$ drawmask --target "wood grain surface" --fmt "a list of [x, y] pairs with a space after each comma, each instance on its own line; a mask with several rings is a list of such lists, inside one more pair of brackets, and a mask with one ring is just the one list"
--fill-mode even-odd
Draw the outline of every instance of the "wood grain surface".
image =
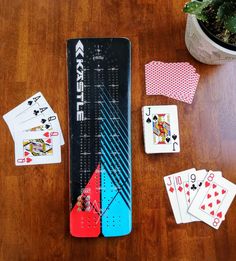
[[[176, 225], [164, 186], [163, 179], [165, 175], [189, 168], [221, 170], [226, 178], [236, 183], [236, 63], [219, 66], [210, 66], [201, 64], [192, 58], [186, 49], [184, 39], [186, 16], [181, 11], [185, 0], [129, 0], [125, 1], [95, 0], [0, 0], [0, 115], [2, 115], [36, 92], [41, 91], [59, 116], [66, 142], [62, 149], [62, 164], [21, 167], [14, 166], [14, 144], [4, 120], [0, 120], [0, 140], [0, 261], [25, 260], [167, 260], [236, 260], [236, 202], [233, 203], [220, 229], [216, 231], [204, 223], [198, 222], [187, 224]], [[133, 202], [133, 231], [129, 236], [118, 238], [77, 239], [70, 236], [69, 232], [68, 159], [68, 147], [67, 136], [68, 132], [66, 46], [66, 39], [78, 37], [128, 37], [132, 44], [132, 114]], [[152, 60], [158, 60], [167, 62], [186, 61], [194, 65], [201, 76], [194, 102], [190, 105], [160, 96], [145, 96], [144, 64]], [[144, 150], [141, 116], [141, 106], [150, 104], [155, 105], [175, 104], [178, 106], [181, 141], [181, 153], [175, 154], [145, 155]]]

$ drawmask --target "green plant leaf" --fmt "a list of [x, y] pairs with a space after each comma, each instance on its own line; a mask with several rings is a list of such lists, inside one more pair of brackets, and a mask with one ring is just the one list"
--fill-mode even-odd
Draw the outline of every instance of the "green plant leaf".
[[229, 17], [231, 17], [236, 10], [236, 7], [235, 2], [226, 2], [222, 4], [219, 8], [217, 14], [217, 19], [220, 20], [224, 20], [228, 18]]
[[232, 15], [234, 16], [228, 17], [225, 21], [225, 27], [232, 33], [236, 33], [236, 15]]
[[186, 3], [183, 9], [184, 12], [187, 13], [191, 14], [196, 15], [197, 19], [204, 21], [207, 19], [207, 18], [203, 12], [203, 9], [207, 7], [212, 1], [213, 0], [197, 1], [198, 0]]

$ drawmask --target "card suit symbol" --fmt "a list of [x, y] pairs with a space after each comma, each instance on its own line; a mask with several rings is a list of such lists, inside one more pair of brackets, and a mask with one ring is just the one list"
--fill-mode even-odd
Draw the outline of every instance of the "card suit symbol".
[[214, 195], [217, 196], [220, 194], [217, 192], [215, 192]]
[[205, 183], [205, 187], [208, 187], [210, 184], [207, 180]]
[[42, 119], [41, 122], [42, 123], [44, 124], [46, 121], [46, 119]]
[[32, 105], [33, 101], [28, 101], [28, 105]]
[[201, 209], [205, 210], [205, 205], [203, 205], [202, 204]]
[[50, 128], [50, 125], [47, 124], [45, 125], [46, 129]]
[[178, 189], [181, 193], [182, 192], [183, 188], [180, 186], [179, 185]]
[[169, 190], [172, 194], [174, 192], [174, 188], [172, 187], [171, 186]]
[[29, 155], [29, 152], [25, 151], [27, 152], [24, 152], [24, 155], [27, 156]]
[[157, 121], [157, 119], [158, 119], [156, 115], [153, 117], [154, 122], [155, 121]]
[[147, 118], [146, 122], [149, 123], [151, 123], [151, 119], [149, 118]]
[[189, 190], [186, 194], [189, 196], [190, 194]]
[[217, 187], [216, 184], [213, 184], [213, 189]]
[[49, 137], [49, 132], [47, 132], [43, 134], [45, 137]]
[[47, 143], [51, 143], [51, 139], [47, 139], [46, 142]]
[[38, 110], [34, 110], [33, 114], [37, 116], [39, 112]]
[[226, 192], [227, 191], [223, 189], [222, 192], [222, 194], [225, 194]]
[[199, 185], [200, 188], [202, 186], [202, 182], [200, 182]]
[[218, 204], [220, 204], [221, 202], [218, 198], [216, 202]]
[[188, 188], [189, 186], [188, 182], [187, 184], [186, 182], [185, 187]]
[[168, 136], [166, 139], [166, 140], [169, 144], [170, 139]]
[[208, 200], [211, 196], [211, 194], [208, 194], [207, 196]]
[[222, 218], [222, 212], [219, 212], [217, 215], [217, 217]]
[[177, 135], [175, 134], [173, 134], [172, 137], [175, 141], [177, 139]]
[[193, 190], [193, 191], [197, 189], [197, 188], [194, 184], [191, 186], [191, 190]]
[[214, 210], [209, 213], [213, 216], [214, 216]]
[[208, 205], [209, 207], [213, 207], [211, 206], [214, 204], [210, 203]]
[[33, 160], [30, 158], [28, 158], [26, 159], [27, 163], [31, 162]]

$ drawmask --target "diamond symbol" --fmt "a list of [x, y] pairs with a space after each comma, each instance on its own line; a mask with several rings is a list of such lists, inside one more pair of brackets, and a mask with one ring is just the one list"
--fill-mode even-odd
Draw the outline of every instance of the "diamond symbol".
[[174, 191], [173, 187], [170, 187], [169, 191], [173, 193]]
[[179, 185], [178, 189], [181, 193], [182, 192], [183, 188], [180, 186]]
[[185, 187], [188, 188], [189, 186], [188, 182], [187, 184], [186, 182]]

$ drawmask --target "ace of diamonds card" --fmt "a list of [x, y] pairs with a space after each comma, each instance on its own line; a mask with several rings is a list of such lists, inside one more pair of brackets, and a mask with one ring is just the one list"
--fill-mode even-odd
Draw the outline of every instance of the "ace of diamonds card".
[[145, 106], [142, 108], [143, 124], [145, 150], [145, 152], [149, 154], [150, 153], [176, 153], [180, 151], [179, 128], [178, 124], [178, 120], [177, 105], [167, 105], [165, 106]]

